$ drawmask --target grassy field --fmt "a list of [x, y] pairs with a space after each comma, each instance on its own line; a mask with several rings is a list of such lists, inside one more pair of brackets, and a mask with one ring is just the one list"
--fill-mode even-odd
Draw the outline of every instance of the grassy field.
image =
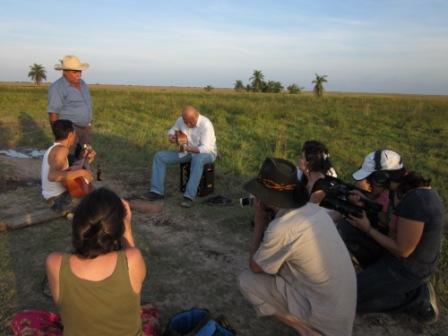
[[[157, 150], [167, 147], [165, 132], [178, 116], [183, 105], [190, 104], [195, 106], [214, 123], [218, 143], [219, 157], [217, 163], [218, 193], [241, 194], [240, 184], [256, 172], [260, 164], [266, 156], [284, 157], [296, 163], [303, 142], [310, 139], [320, 140], [328, 146], [335, 167], [341, 177], [349, 181], [352, 172], [360, 166], [365, 155], [378, 148], [390, 148], [402, 154], [406, 166], [432, 179], [432, 183], [448, 205], [448, 154], [446, 142], [448, 138], [448, 97], [438, 96], [330, 94], [322, 99], [317, 99], [310, 95], [235, 93], [229, 90], [206, 92], [196, 89], [181, 89], [102, 86], [91, 85], [94, 108], [94, 146], [98, 153], [98, 162], [107, 174], [117, 176], [126, 181], [130, 172], [140, 172], [147, 177], [152, 156]], [[47, 87], [38, 87], [14, 85], [0, 85], [0, 148], [22, 146], [45, 148], [52, 142], [46, 111]], [[433, 280], [444, 302], [448, 302], [448, 248], [445, 241], [437, 274]], [[0, 279], [6, 275], [0, 273]]]

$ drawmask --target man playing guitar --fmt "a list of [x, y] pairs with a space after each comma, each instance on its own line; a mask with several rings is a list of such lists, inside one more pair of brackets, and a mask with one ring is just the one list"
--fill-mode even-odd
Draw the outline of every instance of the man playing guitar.
[[[90, 183], [94, 180], [91, 171], [83, 167], [85, 161], [91, 164], [96, 154], [93, 150], [84, 154], [85, 158], [79, 162], [75, 162], [73, 166], [69, 167], [68, 157], [71, 148], [76, 142], [76, 135], [73, 124], [70, 120], [58, 119], [52, 125], [52, 130], [55, 138], [55, 142], [45, 153], [43, 159], [41, 172], [42, 188], [42, 195], [49, 204], [51, 208], [64, 214], [68, 213], [76, 204], [76, 199], [73, 199], [65, 185], [71, 180], [82, 179], [86, 183]], [[75, 197], [80, 197], [80, 194]]]
[[151, 184], [150, 192], [143, 196], [150, 201], [155, 201], [164, 199], [165, 189], [164, 185], [167, 166], [184, 162], [191, 162], [191, 169], [183, 200], [180, 205], [188, 208], [193, 206], [193, 201], [196, 197], [198, 188], [203, 171], [204, 164], [211, 163], [215, 161], [217, 154], [216, 139], [214, 129], [210, 120], [206, 117], [200, 114], [199, 111], [192, 106], [186, 105], [183, 110], [182, 114], [177, 120], [174, 125], [168, 132], [168, 138], [169, 142], [178, 146], [177, 151], [169, 150], [158, 151], [153, 158]]

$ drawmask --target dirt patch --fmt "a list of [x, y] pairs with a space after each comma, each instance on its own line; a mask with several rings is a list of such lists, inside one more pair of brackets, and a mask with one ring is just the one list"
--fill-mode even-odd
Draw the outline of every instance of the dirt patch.
[[39, 181], [40, 179], [41, 163], [42, 163], [41, 159], [26, 159], [12, 158], [4, 155], [0, 155], [0, 172], [2, 179], [17, 181], [28, 181], [26, 180]]
[[[151, 215], [133, 212], [133, 224], [137, 245], [141, 248], [148, 267], [148, 276], [142, 291], [142, 301], [155, 304], [161, 309], [163, 326], [172, 314], [193, 307], [205, 307], [217, 314], [225, 314], [239, 334], [251, 336], [294, 335], [292, 331], [270, 318], [257, 318], [253, 310], [239, 292], [237, 281], [238, 274], [247, 267], [249, 242], [252, 231], [250, 224], [250, 209], [240, 209], [236, 202], [230, 207], [211, 207], [197, 203], [193, 209], [181, 209], [178, 204], [182, 197], [175, 184], [169, 184], [169, 193], [162, 213]], [[0, 300], [5, 303], [0, 310], [0, 334], [8, 334], [7, 321], [13, 312], [26, 308], [56, 309], [52, 302], [42, 294], [41, 287], [45, 258], [51, 251], [70, 251], [70, 223], [66, 220], [57, 220], [52, 222], [0, 235]], [[0, 181], [16, 181], [0, 184], [0, 216], [15, 211], [27, 211], [43, 205], [39, 184], [40, 161], [32, 159], [13, 159], [0, 156]], [[365, 336], [411, 335], [447, 335], [448, 322], [444, 316], [433, 326], [422, 325], [405, 315], [394, 315], [375, 314], [356, 318], [353, 334]], [[127, 184], [125, 179], [113, 180], [109, 178], [101, 183], [124, 196], [139, 194], [146, 188], [146, 182], [135, 183], [141, 176], [132, 176], [132, 188]]]

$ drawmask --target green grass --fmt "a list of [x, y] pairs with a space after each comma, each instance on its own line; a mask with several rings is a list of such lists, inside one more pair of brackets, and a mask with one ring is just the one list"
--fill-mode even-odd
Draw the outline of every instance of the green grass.
[[[359, 167], [365, 155], [378, 148], [390, 148], [402, 154], [406, 166], [432, 179], [432, 183], [448, 205], [448, 154], [446, 142], [448, 138], [448, 97], [431, 96], [331, 94], [319, 100], [310, 95], [266, 94], [235, 93], [227, 90], [216, 90], [209, 92], [194, 89], [182, 90], [177, 89], [91, 86], [94, 108], [94, 145], [98, 154], [98, 161], [107, 173], [126, 178], [126, 171], [141, 171], [142, 176], [148, 176], [152, 155], [161, 148], [167, 148], [166, 131], [178, 116], [183, 105], [190, 104], [195, 106], [214, 123], [218, 142], [219, 158], [217, 164], [218, 178], [218, 188], [231, 187], [239, 190], [239, 185], [256, 172], [260, 164], [266, 156], [284, 157], [296, 163], [303, 142], [310, 139], [320, 140], [328, 146], [335, 167], [342, 178], [349, 180], [352, 172]], [[4, 85], [0, 87], [0, 147], [13, 146], [31, 146], [45, 148], [52, 142], [46, 111], [47, 87], [32, 87]], [[445, 242], [435, 282], [439, 291], [448, 303], [448, 247]]]

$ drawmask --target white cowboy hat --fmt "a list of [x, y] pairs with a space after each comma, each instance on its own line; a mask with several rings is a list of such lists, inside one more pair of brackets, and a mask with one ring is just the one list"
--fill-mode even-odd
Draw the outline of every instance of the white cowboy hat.
[[55, 65], [55, 70], [76, 70], [81, 71], [85, 70], [89, 68], [89, 64], [87, 63], [80, 63], [80, 61], [78, 57], [73, 55], [66, 55], [61, 61], [60, 59], [60, 63]]

